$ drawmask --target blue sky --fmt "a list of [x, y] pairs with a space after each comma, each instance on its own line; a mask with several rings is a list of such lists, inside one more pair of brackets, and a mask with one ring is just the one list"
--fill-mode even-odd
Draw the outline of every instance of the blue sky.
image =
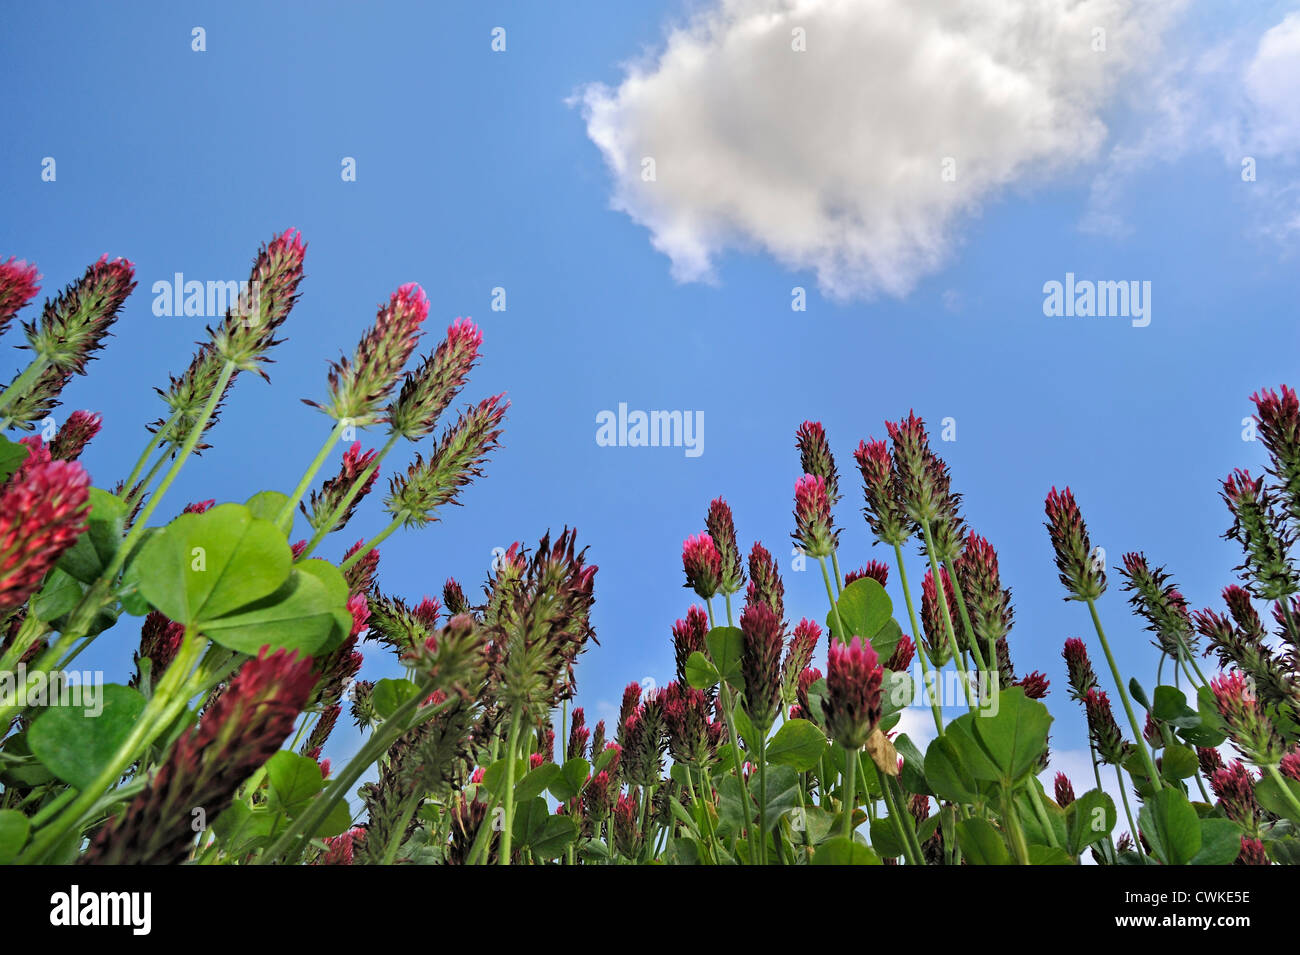
[[[1295, 136], [1277, 99], [1300, 74], [1287, 5], [1162, 5], [1158, 33], [1115, 0], [1097, 13], [1116, 16], [1112, 65], [1041, 71], [1056, 98], [1030, 104], [1060, 126], [1016, 152], [1016, 117], [992, 144], [978, 122], [961, 136], [975, 172], [952, 210], [910, 180], [886, 189], [891, 132], [919, 128], [926, 118], [888, 117], [864, 139], [854, 132], [871, 116], [834, 113], [846, 165], [826, 170], [797, 149], [764, 166], [779, 142], [746, 132], [823, 116], [810, 79], [795, 110], [755, 120], [770, 105], [761, 76], [728, 78], [754, 95], [727, 114], [659, 57], [688, 12], [681, 3], [399, 4], [42, 5], [9, 9], [0, 45], [10, 83], [0, 107], [0, 254], [36, 261], [52, 294], [102, 253], [130, 257], [141, 281], [90, 377], [71, 384], [57, 418], [78, 407], [103, 412], [106, 426], [83, 459], [98, 484], [110, 487], [128, 471], [162, 405], [152, 389], [185, 366], [205, 320], [152, 314], [150, 285], [177, 272], [202, 280], [244, 278], [259, 241], [296, 226], [309, 242], [303, 295], [265, 383], [241, 380], [203, 457], [187, 466], [162, 513], [206, 497], [238, 501], [263, 488], [291, 489], [328, 431], [328, 419], [298, 400], [322, 396], [327, 361], [352, 348], [382, 300], [404, 281], [421, 282], [432, 302], [429, 339], [460, 314], [483, 325], [486, 355], [464, 398], [507, 392], [512, 402], [501, 452], [439, 525], [395, 536], [382, 549], [382, 588], [412, 600], [438, 592], [449, 574], [478, 590], [496, 548], [574, 524], [598, 565], [595, 646], [579, 667], [580, 697], [592, 720], [609, 715], [627, 681], [672, 679], [670, 624], [688, 608], [678, 554], [718, 494], [732, 503], [744, 550], [757, 538], [782, 557], [790, 615], [826, 616], [820, 575], [789, 571], [795, 428], [807, 417], [825, 422], [844, 478], [842, 567], [886, 557], [862, 522], [851, 449], [912, 407], [932, 425], [954, 417], [958, 439], [935, 447], [950, 464], [971, 525], [997, 546], [1017, 612], [1011, 647], [1018, 670], [1048, 673], [1058, 751], [1086, 746], [1082, 715], [1065, 700], [1062, 641], [1091, 632], [1083, 607], [1063, 601], [1041, 515], [1047, 489], [1069, 483], [1111, 564], [1136, 548], [1169, 567], [1193, 606], [1215, 605], [1236, 561], [1216, 483], [1234, 466], [1260, 467], [1263, 449], [1240, 436], [1253, 389], [1295, 381]], [[844, 199], [846, 228], [872, 239], [871, 219], [885, 204], [929, 243], [846, 265], [820, 221], [770, 224], [785, 176]], [[597, 447], [595, 417], [619, 406], [704, 411], [704, 450]], [[1152, 323], [1043, 315], [1043, 283], [1078, 278], [1151, 282]], [[604, 98], [619, 143], [663, 132], [653, 117], [681, 118], [653, 199], [622, 182], [582, 104]], [[1156, 658], [1113, 578], [1101, 609], [1123, 668], [1150, 683]], [[123, 679], [138, 632], [128, 619], [81, 659]], [[716, 207], [671, 176], [685, 157], [719, 176]], [[706, 19], [680, 42], [720, 51], [735, 25], [694, 4]], [[329, 556], [384, 524], [376, 492]], [[360, 740], [350, 723], [339, 727], [326, 755], [344, 757]], [[365, 676], [394, 675], [396, 663], [368, 644]], [[5, 340], [4, 375], [22, 367], [13, 332]], [[1001, 99], [992, 93], [955, 111], [979, 117]], [[650, 89], [619, 88], [633, 59]], [[708, 250], [706, 266], [683, 250], [681, 230]], [[969, 90], [911, 90], [920, 104]], [[807, 311], [791, 311], [792, 287], [807, 289]], [[1257, 159], [1256, 181], [1242, 181], [1241, 157]], [[56, 159], [57, 181], [41, 181], [43, 157]], [[356, 158], [357, 181], [341, 180], [343, 157]], [[206, 29], [206, 52], [191, 51], [193, 27]], [[489, 309], [496, 286], [506, 288], [507, 311]], [[505, 52], [490, 49], [496, 26], [506, 28]], [[853, 4], [824, 3], [852, 22]]]

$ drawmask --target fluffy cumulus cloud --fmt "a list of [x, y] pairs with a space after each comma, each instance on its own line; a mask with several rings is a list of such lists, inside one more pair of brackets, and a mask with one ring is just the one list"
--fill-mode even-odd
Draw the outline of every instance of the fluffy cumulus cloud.
[[1246, 119], [1248, 134], [1259, 151], [1268, 156], [1288, 155], [1293, 157], [1300, 152], [1300, 13], [1292, 13], [1263, 34], [1244, 72], [1244, 86], [1250, 106]]
[[[823, 291], [838, 298], [902, 295], [946, 261], [968, 216], [1011, 185], [1046, 181], [1098, 155], [1107, 137], [1102, 111], [1129, 67], [1149, 52], [1153, 34], [1129, 0], [716, 0], [684, 25], [671, 30], [657, 54], [628, 66], [621, 84], [588, 86], [580, 93], [589, 135], [602, 152], [613, 175], [613, 205], [644, 225], [680, 280], [711, 280], [718, 255], [728, 249], [762, 250], [792, 269], [814, 271]], [[653, 180], [648, 180], [646, 159], [653, 159]]]

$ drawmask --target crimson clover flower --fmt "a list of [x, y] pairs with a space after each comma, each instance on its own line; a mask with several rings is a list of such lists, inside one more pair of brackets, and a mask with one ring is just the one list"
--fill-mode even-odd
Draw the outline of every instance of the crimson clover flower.
[[455, 502], [460, 489], [482, 474], [482, 466], [491, 452], [498, 447], [503, 418], [510, 404], [497, 394], [466, 410], [443, 435], [427, 462], [419, 452], [405, 475], [394, 476], [390, 482], [390, 492], [384, 503], [389, 513], [409, 527], [419, 527], [435, 520], [434, 512], [442, 505]]
[[688, 610], [686, 617], [675, 622], [672, 628], [672, 637], [677, 680], [682, 683], [686, 683], [685, 673], [687, 661], [694, 652], [706, 653], [706, 637], [709, 627], [705, 611], [697, 605], [692, 605]]
[[619, 852], [628, 857], [635, 856], [641, 837], [637, 820], [638, 816], [638, 801], [633, 794], [624, 795], [619, 794], [613, 810], [611, 829], [615, 846]]
[[800, 672], [797, 681], [795, 696], [803, 719], [815, 720], [810, 700], [810, 691], [814, 684], [823, 679], [823, 673], [816, 667], [809, 667]]
[[872, 531], [879, 540], [888, 545], [902, 545], [913, 535], [913, 523], [908, 517], [902, 502], [901, 484], [886, 442], [873, 439], [860, 442], [854, 454], [863, 482], [863, 490], [865, 501], [864, 514]]
[[[360, 441], [355, 441], [343, 454], [339, 474], [324, 481], [319, 491], [313, 490], [308, 502], [300, 502], [299, 508], [314, 531], [320, 529], [320, 525], [328, 520], [352, 489], [353, 484], [359, 480], [375, 459], [377, 452], [372, 449], [362, 453]], [[332, 526], [331, 531], [341, 531], [349, 523], [362, 499], [371, 491], [379, 473], [374, 469]]]
[[1128, 746], [1115, 719], [1106, 692], [1097, 688], [1088, 691], [1084, 697], [1085, 710], [1090, 736], [1099, 758], [1105, 763], [1118, 766], [1122, 764], [1128, 750]]
[[740, 666], [745, 686], [745, 708], [757, 733], [764, 734], [771, 727], [780, 709], [782, 685], [781, 656], [784, 643], [784, 628], [782, 622], [765, 603], [756, 603], [745, 608], [740, 620], [742, 634]]
[[959, 513], [960, 495], [952, 492], [949, 468], [931, 449], [923, 420], [910, 412], [907, 419], [885, 424], [893, 444], [893, 463], [898, 479], [899, 494], [905, 513], [915, 526], [930, 526], [936, 558], [941, 561], [954, 559], [961, 553], [964, 525]]
[[585, 710], [581, 707], [577, 707], [573, 712], [569, 736], [566, 746], [565, 757], [566, 761], [577, 758], [585, 758], [587, 750], [587, 744], [591, 734], [590, 730], [585, 726]]
[[36, 266], [11, 257], [6, 261], [0, 261], [0, 337], [3, 335], [16, 315], [39, 291], [40, 287], [37, 283], [40, 279]]
[[794, 701], [799, 677], [810, 664], [822, 632], [820, 625], [804, 617], [794, 628], [781, 668], [782, 678], [782, 699], [788, 702]]
[[784, 588], [776, 562], [759, 541], [754, 543], [748, 559], [749, 575], [750, 579], [746, 589], [746, 603], [751, 604], [757, 601], [765, 603], [771, 608], [778, 618], [784, 619]]
[[796, 530], [791, 536], [805, 553], [814, 558], [823, 558], [831, 555], [838, 545], [838, 530], [834, 529], [831, 513], [831, 500], [824, 477], [805, 473], [795, 484], [795, 514]]
[[448, 578], [443, 587], [443, 603], [446, 607], [449, 614], [455, 615], [469, 612], [470, 608], [460, 583], [452, 578]]
[[820, 422], [804, 421], [796, 433], [796, 447], [800, 454], [801, 469], [806, 474], [810, 474], [820, 477], [824, 480], [828, 497], [832, 506], [839, 501], [838, 474], [824, 429]]
[[846, 644], [833, 640], [829, 646], [824, 707], [829, 735], [847, 749], [856, 750], [864, 746], [882, 717], [883, 671], [874, 648], [860, 637], [855, 636]]
[[1194, 632], [1185, 599], [1169, 581], [1169, 576], [1162, 567], [1150, 568], [1144, 555], [1140, 551], [1123, 554], [1123, 567], [1121, 572], [1126, 579], [1124, 588], [1132, 593], [1130, 603], [1148, 623], [1147, 629], [1156, 635], [1156, 646], [1175, 659], [1186, 654], [1194, 645]]
[[704, 692], [674, 681], [666, 687], [661, 695], [668, 750], [674, 761], [698, 768], [710, 765], [726, 728], [720, 723], [709, 719], [709, 699]]
[[240, 785], [278, 750], [290, 733], [316, 681], [311, 659], [280, 650], [270, 653], [264, 647], [257, 657], [245, 663], [220, 697], [206, 709], [197, 727], [180, 738], [142, 792], [96, 833], [80, 862], [102, 864], [178, 864], [184, 861], [193, 843], [192, 810], [201, 806], [209, 818], [216, 818], [227, 808]]
[[[1277, 704], [1300, 699], [1300, 685], [1284, 662], [1264, 641], [1264, 633], [1258, 617], [1247, 603], [1248, 616], [1240, 606], [1236, 607], [1245, 626], [1237, 625], [1227, 617], [1207, 609], [1194, 613], [1193, 619], [1197, 632], [1206, 638], [1223, 667], [1236, 666], [1252, 678], [1258, 691], [1267, 703]], [[1230, 588], [1244, 594], [1241, 588]]]
[[304, 398], [304, 402], [325, 412], [336, 421], [346, 421], [360, 428], [382, 419], [380, 407], [396, 386], [406, 363], [419, 341], [421, 325], [428, 315], [429, 301], [419, 285], [408, 282], [392, 294], [388, 303], [379, 308], [375, 322], [362, 338], [352, 359], [344, 358], [331, 364], [329, 375], [329, 397], [324, 405]]
[[89, 443], [101, 429], [102, 421], [101, 415], [79, 410], [71, 413], [57, 432], [49, 447], [51, 457], [56, 460], [75, 461], [81, 454]]
[[[932, 572], [927, 569], [922, 582], [921, 618], [927, 646], [942, 648], [939, 653], [952, 652], [948, 644], [947, 633]], [[969, 647], [969, 640], [956, 606], [954, 590], [946, 568], [940, 566], [940, 580], [943, 587], [949, 622], [951, 622], [959, 651], [964, 653]]]
[[417, 369], [407, 374], [399, 393], [388, 409], [387, 417], [394, 432], [414, 442], [433, 431], [440, 416], [463, 387], [478, 358], [483, 339], [481, 331], [471, 320], [458, 318], [447, 330], [445, 338]]
[[1300, 591], [1300, 577], [1290, 559], [1289, 552], [1295, 535], [1284, 526], [1276, 511], [1271, 492], [1265, 487], [1263, 478], [1252, 478], [1247, 470], [1237, 469], [1223, 483], [1222, 496], [1233, 515], [1234, 523], [1224, 536], [1238, 542], [1245, 551], [1245, 562], [1237, 568], [1249, 582], [1252, 594], [1269, 601], [1283, 600]]
[[22, 606], [40, 585], [46, 573], [86, 529], [90, 478], [79, 464], [61, 461], [42, 460], [34, 464], [25, 464], [0, 491], [0, 613]]
[[645, 786], [657, 785], [661, 779], [663, 771], [663, 756], [668, 742], [663, 703], [657, 694], [648, 696], [629, 716], [623, 727], [622, 776], [630, 784]]
[[1079, 638], [1070, 638], [1065, 641], [1063, 656], [1067, 666], [1068, 680], [1071, 690], [1071, 697], [1076, 700], [1084, 700], [1089, 692], [1098, 687], [1098, 681], [1089, 659], [1085, 644]]
[[1048, 693], [1050, 682], [1042, 672], [1034, 671], [1018, 679], [1011, 681], [1013, 685], [1020, 687], [1028, 699], [1039, 700], [1043, 699]]
[[954, 562], [954, 567], [968, 611], [974, 638], [983, 646], [993, 645], [996, 649], [998, 642], [1006, 639], [1013, 624], [1014, 613], [1011, 604], [1010, 590], [1002, 588], [997, 553], [986, 539], [972, 531], [967, 535], [961, 555]]
[[1057, 772], [1054, 781], [1054, 787], [1055, 801], [1062, 809], [1066, 808], [1075, 801], [1076, 797], [1071, 782], [1064, 772]]
[[1262, 389], [1249, 397], [1258, 410], [1255, 418], [1260, 436], [1270, 456], [1269, 473], [1273, 476], [1284, 499], [1287, 512], [1293, 521], [1300, 521], [1300, 399], [1294, 389], [1282, 384], [1279, 394], [1270, 389]]
[[1242, 865], [1271, 865], [1265, 845], [1262, 841], [1243, 835], [1241, 839], [1241, 851], [1235, 863]]
[[1260, 818], [1260, 809], [1254, 794], [1255, 777], [1240, 760], [1235, 760], [1230, 764], [1217, 770], [1209, 778], [1210, 787], [1228, 817], [1251, 833], [1256, 832]]
[[1106, 575], [1098, 560], [1094, 559], [1089, 535], [1073, 493], [1068, 487], [1058, 492], [1054, 486], [1046, 499], [1045, 509], [1048, 520], [1045, 526], [1048, 528], [1061, 581], [1071, 596], [1064, 598], [1085, 601], [1099, 598], [1106, 588]]
[[1240, 752], [1258, 766], [1278, 765], [1286, 749], [1275, 721], [1276, 709], [1267, 707], [1256, 697], [1252, 683], [1241, 672], [1233, 672], [1211, 680], [1210, 684], [1219, 713], [1234, 744]]
[[706, 532], [689, 537], [683, 544], [682, 555], [683, 568], [686, 578], [686, 586], [691, 588], [702, 598], [708, 600], [718, 593], [723, 571], [721, 555], [711, 536]]
[[172, 621], [157, 610], [150, 610], [142, 625], [140, 644], [132, 659], [137, 669], [129, 684], [132, 688], [139, 688], [144, 674], [143, 662], [148, 659], [151, 686], [155, 684], [173, 661], [180, 648], [185, 631], [184, 625]]
[[614, 790], [608, 770], [603, 770], [588, 778], [581, 795], [583, 817], [593, 825], [599, 825], [610, 815]]
[[133, 263], [121, 258], [110, 261], [105, 255], [88, 268], [80, 281], [69, 285], [55, 300], [47, 302], [39, 319], [23, 324], [30, 348], [54, 367], [65, 373], [84, 374], [86, 364], [104, 344], [123, 304], [135, 287]]
[[845, 574], [845, 587], [859, 579], [868, 578], [876, 580], [883, 588], [887, 585], [889, 570], [888, 566], [880, 561], [872, 560], [862, 567]]
[[885, 664], [886, 669], [897, 672], [907, 671], [910, 666], [916, 651], [916, 644], [910, 636], [903, 634], [896, 645], [894, 650], [889, 659]]
[[744, 585], [745, 581], [732, 513], [724, 499], [718, 498], [711, 501], [706, 520], [706, 529], [719, 553], [721, 564], [721, 571], [718, 590], [725, 595], [736, 593]]
[[[263, 378], [267, 377], [260, 364], [270, 360], [265, 355], [278, 342], [273, 336], [287, 318], [298, 298], [298, 287], [302, 279], [306, 246], [297, 230], [289, 229], [260, 248], [250, 273], [249, 288], [257, 290], [256, 301], [232, 307], [217, 328], [208, 327], [210, 339], [201, 344], [185, 371], [180, 376], [171, 376], [167, 390], [156, 389], [177, 421], [164, 437], [175, 448], [184, 444], [219, 382], [226, 360], [234, 361], [237, 371], [249, 369]], [[213, 412], [204, 427], [205, 434], [218, 421], [219, 411], [235, 379], [233, 374], [215, 403]], [[152, 431], [164, 427], [166, 419], [160, 419], [151, 425]], [[199, 452], [209, 446], [200, 442], [194, 448]]]
[[1223, 768], [1224, 764], [1221, 756], [1217, 749], [1209, 747], [1197, 747], [1197, 753], [1198, 763], [1201, 774], [1207, 778], [1211, 777], [1214, 773]]

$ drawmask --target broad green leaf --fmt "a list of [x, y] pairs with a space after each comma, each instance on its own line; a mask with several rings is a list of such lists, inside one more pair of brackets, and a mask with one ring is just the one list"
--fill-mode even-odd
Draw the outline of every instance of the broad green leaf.
[[612, 748], [608, 743], [605, 749], [599, 756], [593, 755], [592, 767], [590, 771], [592, 775], [596, 774], [608, 768], [618, 750]]
[[1134, 677], [1129, 680], [1129, 692], [1133, 699], [1141, 705], [1145, 709], [1150, 710], [1152, 706], [1146, 694], [1138, 680]]
[[1089, 846], [1105, 839], [1114, 828], [1117, 818], [1116, 808], [1111, 797], [1102, 790], [1094, 789], [1082, 794], [1066, 808], [1066, 814], [1069, 852], [1077, 857]]
[[23, 731], [7, 738], [0, 749], [0, 778], [6, 785], [24, 788], [32, 788], [52, 781], [55, 777], [33, 754], [28, 744], [28, 731]]
[[978, 816], [956, 822], [958, 844], [965, 859], [972, 865], [1011, 865], [1012, 861], [1001, 836], [990, 823]]
[[769, 763], [789, 766], [800, 772], [806, 772], [816, 766], [826, 748], [827, 741], [823, 732], [808, 720], [794, 719], [786, 721], [767, 744], [766, 756]]
[[924, 769], [924, 758], [914, 743], [907, 734], [901, 734], [893, 740], [896, 751], [904, 760], [900, 779], [905, 790], [910, 793], [934, 795], [925, 776]]
[[870, 822], [871, 845], [881, 857], [895, 858], [904, 855], [904, 848], [892, 822], [887, 818], [878, 818]]
[[1150, 845], [1153, 855], [1165, 865], [1185, 865], [1201, 850], [1202, 837], [1199, 817], [1183, 792], [1167, 787], [1145, 800], [1139, 814], [1138, 824]]
[[[1291, 801], [1287, 799], [1277, 782], [1271, 775], [1266, 775], [1255, 784], [1255, 795], [1261, 806], [1270, 812], [1284, 819], [1289, 819], [1294, 823], [1300, 826], [1300, 815], [1292, 806]], [[1300, 782], [1282, 777], [1295, 800], [1300, 802]]]
[[49, 572], [42, 588], [33, 601], [32, 610], [37, 619], [47, 623], [54, 621], [75, 609], [84, 594], [84, 586], [68, 573], [57, 567]]
[[[827, 625], [832, 637], [847, 642], [854, 635], [871, 642], [882, 662], [890, 657], [901, 635], [901, 631], [888, 626], [892, 619], [892, 604], [883, 587], [873, 578], [866, 577], [856, 580], [843, 589], [836, 601], [835, 610], [828, 614]], [[847, 632], [840, 634], [835, 612]]]
[[904, 671], [885, 670], [882, 685], [882, 721], [899, 715], [914, 702], [915, 695], [915, 684], [910, 674]]
[[346, 598], [341, 605], [319, 572], [320, 561], [308, 560], [291, 569], [288, 580], [278, 591], [238, 610], [204, 623], [201, 630], [214, 642], [231, 650], [254, 655], [264, 646], [312, 654], [329, 651], [346, 637], [351, 619], [346, 610]]
[[1152, 712], [1155, 718], [1168, 723], [1176, 729], [1184, 729], [1195, 728], [1202, 723], [1197, 711], [1188, 706], [1185, 695], [1178, 688], [1167, 685], [1160, 685], [1155, 688]]
[[1193, 777], [1199, 769], [1199, 760], [1194, 750], [1185, 746], [1176, 745], [1165, 748], [1161, 755], [1160, 775], [1166, 780], [1173, 781]]
[[566, 802], [579, 794], [584, 786], [588, 777], [592, 772], [590, 765], [580, 757], [576, 757], [565, 762], [561, 768], [560, 773], [553, 778], [548, 785], [553, 796], [561, 802]]
[[375, 713], [380, 719], [387, 720], [398, 709], [418, 694], [419, 690], [418, 686], [409, 680], [397, 678], [386, 678], [376, 682], [372, 691], [372, 703]]
[[290, 820], [301, 812], [324, 786], [324, 779], [319, 765], [311, 758], [282, 750], [274, 754], [266, 765], [270, 807], [282, 809]]
[[269, 843], [270, 838], [278, 823], [283, 829], [283, 815], [263, 808], [254, 810], [241, 800], [236, 799], [215, 821], [213, 827], [224, 849], [230, 854], [238, 856]]
[[718, 671], [703, 653], [696, 651], [689, 656], [685, 666], [685, 674], [687, 681], [692, 688], [701, 690], [710, 688], [719, 682], [720, 676]]
[[957, 804], [973, 804], [979, 797], [979, 784], [964, 764], [960, 752], [947, 733], [930, 742], [924, 760], [924, 771], [933, 793], [937, 796]]
[[146, 616], [153, 608], [149, 602], [139, 589], [140, 575], [139, 555], [162, 530], [162, 528], [148, 528], [143, 533], [127, 559], [117, 589], [117, 595], [123, 610], [134, 616]]
[[[769, 766], [766, 775], [766, 788], [767, 806], [766, 821], [769, 830], [775, 827], [786, 812], [799, 805], [800, 778], [797, 772], [789, 766]], [[760, 792], [758, 784], [759, 775], [756, 771], [749, 783], [752, 792], [757, 796]]]
[[4, 482], [21, 467], [28, 457], [29, 452], [26, 446], [0, 435], [0, 483]]
[[251, 514], [256, 518], [275, 522], [285, 505], [289, 503], [289, 497], [281, 492], [269, 490], [259, 492], [248, 499], [245, 503]]
[[1035, 844], [1028, 847], [1028, 856], [1030, 865], [1069, 865], [1074, 864], [1076, 860], [1071, 857], [1061, 848], [1048, 845]]
[[8, 865], [17, 857], [27, 840], [30, 829], [30, 825], [26, 816], [16, 810], [5, 809], [0, 811], [0, 865]]
[[949, 738], [957, 750], [965, 767], [972, 777], [980, 783], [980, 792], [990, 792], [994, 788], [989, 784], [1002, 782], [1005, 773], [975, 734], [976, 717], [972, 714], [966, 713], [949, 723], [945, 728], [944, 735]]
[[97, 580], [121, 544], [127, 507], [121, 499], [98, 488], [91, 487], [89, 491], [90, 510], [87, 519], [87, 530], [60, 557], [57, 566], [80, 582], [89, 584]]
[[[507, 771], [509, 764], [507, 757], [502, 757], [485, 769], [484, 776], [481, 785], [487, 790], [499, 798], [503, 798], [507, 789], [505, 784]], [[519, 780], [528, 770], [528, 761], [524, 759], [516, 759], [515, 780]]]
[[530, 835], [529, 845], [535, 862], [555, 859], [562, 855], [568, 847], [578, 836], [577, 822], [568, 816], [551, 814]]
[[[151, 539], [135, 562], [139, 567], [139, 588], [149, 602], [172, 620], [186, 624], [205, 625], [235, 611], [255, 607], [266, 609], [265, 601], [288, 584], [292, 567], [292, 552], [284, 538], [270, 521], [254, 517], [247, 506], [230, 503], [217, 506], [202, 514], [182, 514]], [[231, 649], [255, 653], [262, 643], [249, 649], [219, 640], [209, 632], [208, 636]], [[282, 601], [301, 588], [294, 588], [280, 595]]]
[[1053, 719], [1046, 706], [1037, 700], [1028, 699], [1019, 686], [1000, 690], [996, 698], [997, 710], [995, 715], [987, 715], [987, 711], [981, 709], [972, 724], [974, 733], [999, 770], [1005, 785], [1012, 785], [1035, 769], [1039, 763], [1047, 743], [1048, 732]]
[[880, 865], [881, 861], [876, 852], [866, 845], [842, 836], [838, 836], [821, 843], [813, 852], [812, 865]]
[[[101, 693], [96, 707], [87, 707], [84, 695], [81, 706], [53, 706], [40, 713], [33, 722], [28, 733], [28, 742], [33, 753], [45, 767], [61, 779], [80, 790], [90, 786], [128, 736], [145, 707], [144, 697], [132, 688], [114, 684], [93, 688]], [[101, 707], [101, 712], [90, 715]]]
[[528, 801], [540, 795], [561, 772], [561, 768], [558, 764], [551, 762], [545, 762], [536, 768], [532, 769], [515, 784], [515, 802], [522, 803]]
[[520, 849], [530, 846], [532, 839], [540, 834], [549, 814], [546, 802], [543, 798], [538, 797], [516, 805], [513, 823], [513, 832], [516, 848]]
[[743, 636], [740, 628], [719, 626], [712, 629], [706, 636], [706, 643], [712, 663], [720, 675], [735, 687], [743, 690], [743, 679], [741, 675], [740, 660], [743, 643]]
[[747, 712], [742, 705], [733, 709], [733, 721], [737, 733], [749, 749], [756, 752], [760, 741], [757, 737], [760, 735], [753, 725]]
[[1201, 835], [1201, 848], [1189, 862], [1190, 865], [1229, 865], [1235, 862], [1241, 850], [1242, 829], [1232, 820], [1218, 817], [1207, 817], [1200, 819]]

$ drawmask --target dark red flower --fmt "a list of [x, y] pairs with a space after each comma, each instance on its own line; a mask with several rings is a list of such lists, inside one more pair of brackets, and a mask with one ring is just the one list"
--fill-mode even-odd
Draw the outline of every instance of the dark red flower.
[[46, 573], [86, 529], [90, 477], [77, 463], [49, 461], [23, 467], [0, 491], [0, 612], [21, 607], [39, 586]]
[[845, 587], [859, 579], [870, 578], [875, 580], [883, 587], [887, 586], [889, 571], [888, 566], [882, 562], [873, 560], [861, 568], [848, 572], [845, 576]]
[[1046, 499], [1047, 524], [1061, 581], [1070, 595], [1066, 599], [1089, 600], [1098, 598], [1106, 590], [1106, 576], [1100, 562], [1094, 558], [1088, 531], [1070, 488], [1058, 491], [1054, 486]]
[[827, 693], [824, 704], [828, 733], [846, 749], [857, 749], [863, 746], [881, 719], [883, 671], [874, 648], [855, 635], [847, 644], [832, 640], [828, 654]]
[[718, 593], [722, 576], [722, 558], [709, 533], [702, 533], [687, 538], [683, 545], [682, 556], [683, 566], [687, 582], [685, 586], [692, 588], [697, 595], [706, 600]]
[[817, 558], [829, 557], [838, 545], [838, 531], [832, 527], [831, 500], [824, 477], [806, 474], [796, 481], [794, 514], [796, 523], [796, 530], [791, 537], [807, 555]]

